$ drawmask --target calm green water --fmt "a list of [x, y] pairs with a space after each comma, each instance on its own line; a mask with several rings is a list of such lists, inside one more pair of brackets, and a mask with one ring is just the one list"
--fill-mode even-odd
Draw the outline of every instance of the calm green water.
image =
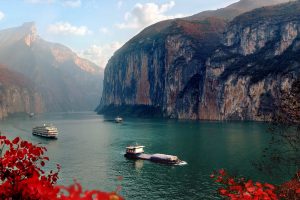
[[[40, 143], [47, 147], [50, 160], [47, 167], [52, 168], [58, 163], [62, 164], [61, 178], [59, 183], [66, 184], [72, 183], [75, 178], [89, 189], [101, 189], [111, 191], [116, 189], [118, 185], [122, 186], [121, 194], [127, 199], [219, 199], [215, 192], [217, 187], [209, 178], [210, 173], [215, 169], [226, 168], [234, 172], [262, 180], [269, 180], [269, 178], [258, 174], [256, 170], [251, 166], [251, 161], [257, 159], [268, 141], [267, 127], [264, 123], [246, 122], [204, 122], [149, 119], [125, 119], [124, 124], [117, 124], [93, 113], [61, 113], [37, 116], [31, 119], [25, 116], [14, 117], [0, 122], [0, 130], [11, 137], [18, 136], [36, 143]], [[187, 161], [189, 165], [181, 166], [168, 166], [152, 163], [148, 161], [138, 161], [128, 160], [123, 157], [125, 146], [136, 142], [146, 146], [145, 151], [149, 153], [161, 153], [177, 155], [181, 159]], [[60, 130], [59, 140], [49, 140], [31, 135], [32, 126], [43, 124], [45, 122], [51, 122]], [[122, 181], [117, 180], [117, 176], [124, 176]]]

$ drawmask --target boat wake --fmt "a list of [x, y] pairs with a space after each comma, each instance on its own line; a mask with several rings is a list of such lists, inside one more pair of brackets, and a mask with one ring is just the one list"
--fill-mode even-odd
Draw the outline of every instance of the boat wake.
[[182, 161], [177, 164], [174, 164], [180, 166], [181, 166], [189, 164], [185, 161]]

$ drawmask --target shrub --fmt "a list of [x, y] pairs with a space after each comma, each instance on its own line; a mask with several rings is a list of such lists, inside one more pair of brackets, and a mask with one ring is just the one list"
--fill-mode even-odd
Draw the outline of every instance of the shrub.
[[79, 183], [75, 183], [70, 186], [64, 186], [56, 185], [60, 169], [60, 165], [57, 165], [57, 169], [55, 171], [51, 170], [48, 174], [43, 169], [49, 158], [44, 155], [47, 150], [45, 147], [38, 146], [26, 141], [24, 141], [17, 137], [11, 141], [4, 136], [0, 136], [0, 199], [7, 200], [32, 200], [81, 200], [91, 200], [89, 199], [98, 200], [121, 200], [122, 198], [114, 192], [105, 192], [97, 190], [90, 190], [84, 191]]
[[[299, 176], [284, 184], [280, 186], [276, 186], [272, 184], [268, 183], [255, 182], [252, 180], [244, 178], [238, 178], [231, 176], [228, 172], [222, 169], [217, 172], [214, 172], [211, 176], [216, 182], [222, 185], [218, 190], [219, 194], [224, 197], [233, 200], [275, 200], [284, 199], [295, 200], [300, 199], [300, 185]], [[300, 172], [297, 173], [300, 175]]]

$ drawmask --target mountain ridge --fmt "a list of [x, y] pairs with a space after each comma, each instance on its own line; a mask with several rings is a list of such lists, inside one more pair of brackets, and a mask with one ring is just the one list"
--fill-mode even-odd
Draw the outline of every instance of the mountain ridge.
[[269, 6], [282, 3], [296, 1], [298, 0], [267, 0], [269, 1], [263, 0], [264, 1], [258, 0], [242, 0], [227, 6], [227, 7], [215, 10], [203, 11], [197, 14], [188, 17], [172, 19], [162, 21], [151, 25], [142, 30], [142, 31], [127, 42], [126, 42], [124, 46], [115, 52], [117, 54], [125, 48], [128, 44], [136, 42], [142, 37], [143, 38], [152, 37], [153, 34], [160, 32], [164, 33], [172, 24], [178, 20], [195, 21], [201, 21], [211, 17], [218, 18], [228, 21], [232, 20], [235, 17], [243, 13], [253, 10], [253, 9], [265, 6]]

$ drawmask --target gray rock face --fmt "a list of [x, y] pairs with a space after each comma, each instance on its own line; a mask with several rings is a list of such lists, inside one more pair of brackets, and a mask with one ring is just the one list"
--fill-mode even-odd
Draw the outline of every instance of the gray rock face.
[[[225, 25], [224, 21], [216, 18], [209, 18], [200, 22], [192, 22], [184, 20], [178, 20], [171, 23], [168, 27], [163, 29], [159, 34], [155, 34], [145, 38], [140, 36], [134, 38], [114, 55], [109, 62], [105, 70], [104, 86], [100, 109], [104, 108], [111, 105], [120, 106], [126, 105], [130, 106], [139, 105], [147, 105], [147, 106], [160, 109], [163, 115], [172, 118], [191, 118], [196, 119], [198, 114], [197, 108], [200, 93], [199, 86], [203, 81], [205, 66], [205, 59], [219, 43], [220, 37]], [[147, 35], [147, 29], [143, 34]]]
[[93, 110], [97, 105], [100, 99], [101, 83], [103, 79], [103, 74], [99, 67], [89, 61], [79, 57], [67, 47], [59, 44], [47, 42], [38, 36], [34, 23], [25, 23], [21, 26], [0, 31], [0, 63], [10, 69], [20, 73], [31, 80], [42, 97], [45, 112]]
[[223, 39], [223, 43], [208, 60], [206, 64], [206, 80], [204, 86], [204, 91], [201, 101], [199, 112], [200, 119], [207, 119], [220, 120], [229, 119], [252, 120], [269, 120], [274, 108], [274, 104], [280, 97], [281, 92], [290, 88], [292, 81], [299, 75], [300, 69], [299, 47], [300, 15], [300, 3], [296, 2], [279, 6], [259, 9], [238, 17], [230, 23]]
[[[278, 99], [282, 89], [288, 89], [292, 81], [299, 73], [299, 26], [300, 3], [298, 1], [277, 6], [258, 9], [239, 16], [226, 25], [226, 21], [212, 17], [203, 19], [201, 14], [197, 21], [196, 17], [158, 23], [146, 29], [126, 44], [112, 57], [107, 66], [105, 72], [103, 96], [97, 110], [101, 113], [109, 112], [108, 108], [119, 108], [120, 114], [128, 106], [132, 107], [142, 105], [159, 109], [164, 117], [184, 119], [197, 119], [220, 120], [234, 119], [245, 120], [266, 120], [270, 119], [274, 102]], [[246, 0], [239, 3], [245, 4]]]
[[18, 113], [39, 113], [43, 112], [44, 107], [42, 98], [40, 94], [35, 90], [32, 82], [21, 74], [11, 71], [3, 67], [0, 67], [0, 119], [6, 118], [9, 114]]

